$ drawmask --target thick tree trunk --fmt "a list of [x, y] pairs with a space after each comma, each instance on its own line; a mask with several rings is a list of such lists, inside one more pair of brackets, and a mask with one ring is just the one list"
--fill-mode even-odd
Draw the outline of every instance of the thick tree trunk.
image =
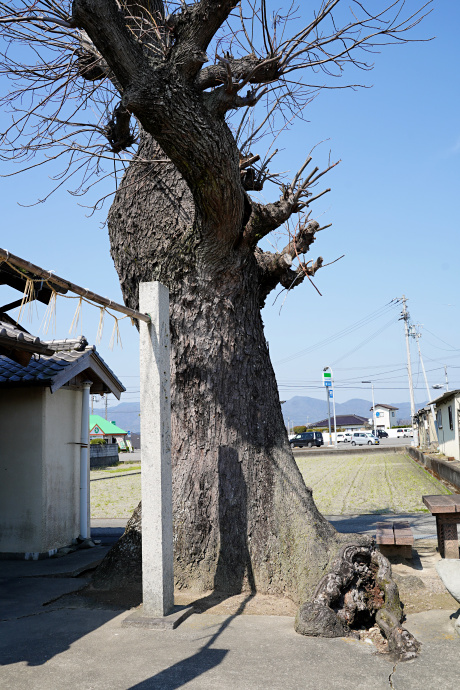
[[[169, 287], [171, 300], [172, 384], [172, 440], [176, 586], [204, 591], [212, 588], [236, 593], [247, 587], [261, 592], [285, 594], [299, 602], [309, 598], [343, 540], [317, 510], [310, 490], [306, 487], [293, 458], [284, 427], [274, 374], [260, 316], [257, 266], [252, 253], [235, 248], [226, 261], [218, 263], [209, 244], [201, 240], [194, 219], [192, 198], [185, 184], [171, 164], [133, 165], [126, 175], [109, 214], [109, 229], [113, 256], [127, 303], [136, 307], [139, 281], [159, 280]], [[160, 150], [145, 134], [138, 158], [163, 158]], [[110, 562], [98, 574], [99, 584], [110, 579]], [[116, 568], [117, 583], [122, 578], [119, 561]], [[134, 520], [133, 536], [137, 534], [138, 520]], [[132, 580], [132, 563], [126, 570]]]

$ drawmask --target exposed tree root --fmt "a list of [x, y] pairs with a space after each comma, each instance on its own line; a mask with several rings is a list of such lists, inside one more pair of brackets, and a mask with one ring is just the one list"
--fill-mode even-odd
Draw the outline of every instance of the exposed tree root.
[[347, 544], [342, 547], [337, 557], [332, 564], [330, 572], [321, 579], [311, 600], [305, 603], [299, 608], [295, 622], [295, 630], [301, 634], [313, 636], [334, 637], [351, 636], [358, 637], [358, 630], [371, 627], [376, 623], [387, 640], [389, 652], [394, 659], [403, 661], [415, 658], [420, 648], [420, 643], [406, 630], [402, 627], [403, 613], [397, 586], [392, 578], [390, 562], [373, 546], [361, 546], [354, 544]]

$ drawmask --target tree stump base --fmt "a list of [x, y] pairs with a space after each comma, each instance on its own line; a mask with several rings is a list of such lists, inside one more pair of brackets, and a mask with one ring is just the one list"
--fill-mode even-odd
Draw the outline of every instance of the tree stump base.
[[299, 634], [311, 636], [334, 637], [359, 637], [359, 630], [368, 629], [377, 624], [388, 643], [388, 651], [395, 660], [404, 661], [416, 658], [421, 644], [402, 626], [403, 612], [396, 583], [392, 579], [390, 562], [373, 546], [361, 546], [353, 544], [348, 544], [342, 547], [337, 557], [332, 564], [330, 572], [323, 577], [317, 587], [312, 599], [301, 606], [296, 614], [295, 629]]

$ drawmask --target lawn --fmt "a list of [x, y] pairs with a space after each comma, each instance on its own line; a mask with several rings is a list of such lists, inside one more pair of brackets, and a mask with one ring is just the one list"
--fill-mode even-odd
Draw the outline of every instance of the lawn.
[[449, 494], [448, 490], [407, 455], [402, 453], [374, 454], [361, 454], [357, 451], [356, 455], [332, 455], [310, 456], [306, 454], [295, 458], [307, 485], [313, 489], [313, 497], [321, 513], [329, 515], [379, 513], [400, 513], [427, 512], [422, 502], [421, 495], [438, 494]]
[[140, 465], [129, 465], [129, 467], [117, 467], [91, 471], [91, 518], [129, 518], [141, 499], [141, 484]]

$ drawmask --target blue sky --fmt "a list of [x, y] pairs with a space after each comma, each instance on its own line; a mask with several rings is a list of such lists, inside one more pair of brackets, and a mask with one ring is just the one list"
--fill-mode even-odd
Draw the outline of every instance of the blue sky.
[[[376, 402], [400, 402], [408, 400], [404, 330], [396, 308], [382, 309], [394, 298], [406, 295], [413, 322], [423, 324], [420, 342], [430, 385], [444, 382], [444, 363], [448, 368], [450, 388], [460, 387], [460, 303], [457, 285], [459, 210], [458, 198], [460, 149], [457, 30], [460, 23], [460, 5], [446, 0], [436, 0], [431, 14], [416, 31], [417, 36], [435, 36], [434, 41], [384, 48], [376, 58], [373, 72], [347, 72], [343, 80], [365, 83], [371, 89], [324, 91], [307, 109], [307, 122], [299, 122], [284, 138], [278, 160], [279, 169], [295, 172], [315, 144], [327, 140], [314, 151], [314, 164], [326, 165], [330, 149], [332, 159], [342, 163], [327, 175], [324, 185], [333, 190], [314, 205], [313, 216], [333, 226], [318, 235], [311, 257], [322, 255], [326, 263], [346, 254], [342, 260], [318, 272], [314, 280], [323, 297], [307, 282], [287, 295], [272, 293], [262, 314], [282, 400], [297, 395], [323, 397], [320, 381], [323, 366], [334, 367], [338, 403], [353, 397], [370, 398], [370, 387], [361, 380], [374, 380]], [[103, 224], [107, 208], [90, 218], [88, 210], [63, 189], [43, 204], [29, 208], [18, 205], [31, 203], [49, 192], [51, 170], [44, 168], [0, 181], [2, 192], [2, 223], [0, 246], [114, 300], [122, 301], [118, 280], [110, 255], [107, 231]], [[124, 401], [136, 401], [139, 389], [138, 335], [127, 319], [119, 324], [124, 348], [108, 349], [113, 321], [107, 318], [99, 351], [128, 388]], [[77, 302], [59, 298], [55, 337], [66, 337]], [[92, 343], [96, 337], [100, 311], [87, 305], [83, 313], [83, 331]], [[427, 399], [414, 342], [412, 350], [416, 403]], [[335, 334], [367, 317], [368, 323], [340, 339]], [[24, 326], [38, 333], [43, 310], [30, 323], [25, 319]], [[13, 169], [2, 162], [0, 170], [3, 174]], [[2, 113], [1, 124], [9, 117]]]

